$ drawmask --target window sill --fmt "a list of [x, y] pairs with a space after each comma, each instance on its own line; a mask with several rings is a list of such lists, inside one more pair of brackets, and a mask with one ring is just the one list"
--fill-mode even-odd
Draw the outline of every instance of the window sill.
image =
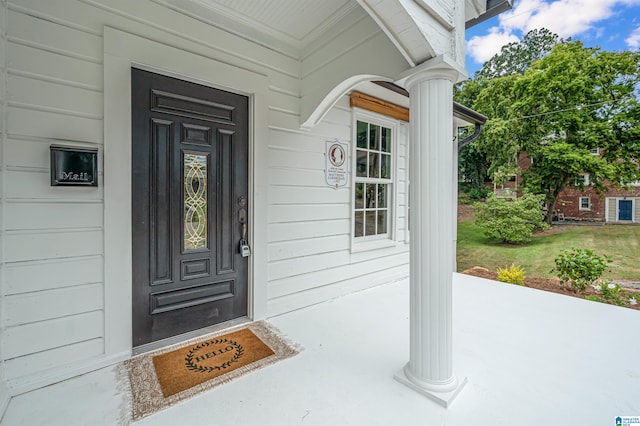
[[354, 253], [381, 249], [396, 246], [397, 242], [393, 240], [389, 239], [381, 239], [379, 240], [373, 240], [369, 241], [357, 242], [353, 241], [351, 247], [351, 252]]

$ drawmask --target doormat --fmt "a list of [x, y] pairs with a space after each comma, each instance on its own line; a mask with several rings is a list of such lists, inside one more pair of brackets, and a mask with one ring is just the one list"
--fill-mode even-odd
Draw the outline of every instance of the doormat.
[[127, 372], [130, 385], [131, 409], [131, 417], [134, 421], [209, 389], [234, 379], [252, 371], [296, 355], [300, 351], [300, 347], [287, 342], [276, 329], [264, 322], [255, 322], [230, 331], [205, 336], [135, 357], [122, 363]]

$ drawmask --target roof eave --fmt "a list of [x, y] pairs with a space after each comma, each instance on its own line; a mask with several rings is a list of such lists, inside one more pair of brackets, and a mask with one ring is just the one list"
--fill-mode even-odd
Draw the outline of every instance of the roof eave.
[[513, 0], [487, 0], [487, 5], [486, 12], [482, 14], [476, 18], [470, 20], [465, 23], [465, 29], [468, 29], [485, 21], [496, 16], [501, 13], [511, 9], [513, 5]]

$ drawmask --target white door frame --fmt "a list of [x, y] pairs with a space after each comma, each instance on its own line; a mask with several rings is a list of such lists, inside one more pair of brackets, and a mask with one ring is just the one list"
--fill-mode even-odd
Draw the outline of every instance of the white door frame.
[[105, 355], [121, 354], [124, 358], [130, 356], [132, 347], [132, 264], [131, 210], [131, 67], [135, 67], [248, 96], [250, 100], [249, 123], [249, 183], [251, 240], [253, 248], [249, 266], [249, 292], [248, 309], [249, 317], [255, 320], [265, 318], [267, 308], [267, 185], [267, 168], [265, 162], [256, 162], [255, 158], [265, 158], [268, 144], [267, 106], [268, 77], [248, 69], [233, 66], [217, 60], [215, 51], [194, 53], [192, 49], [172, 47], [189, 43], [179, 38], [170, 46], [105, 26], [104, 31], [104, 168], [104, 248], [105, 258], [104, 297]]

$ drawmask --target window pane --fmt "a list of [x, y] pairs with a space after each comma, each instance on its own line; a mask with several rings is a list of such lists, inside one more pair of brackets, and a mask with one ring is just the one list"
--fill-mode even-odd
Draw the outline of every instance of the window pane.
[[364, 212], [360, 211], [361, 212], [355, 212], [355, 237], [359, 237], [364, 236]]
[[356, 172], [358, 177], [367, 177], [367, 156], [368, 156], [366, 151], [358, 150], [357, 151], [357, 157]]
[[366, 184], [366, 208], [376, 208], [376, 195], [375, 191], [376, 189], [376, 185], [374, 184]]
[[391, 164], [391, 155], [383, 154], [381, 154], [381, 173], [380, 177], [383, 178], [390, 178]]
[[367, 236], [372, 235], [376, 235], [376, 211], [367, 211], [366, 214], [365, 228], [365, 232]]
[[391, 129], [382, 127], [382, 132], [383, 130], [382, 137], [382, 148], [381, 146], [382, 151], [386, 152], [390, 152], [391, 148]]
[[207, 155], [185, 154], [183, 159], [184, 175], [184, 197], [183, 201], [184, 219], [184, 249], [189, 250], [207, 248]]
[[371, 124], [370, 127], [369, 149], [379, 150], [379, 134], [380, 126], [375, 125]]
[[358, 121], [357, 124], [357, 147], [360, 148], [367, 148], [367, 136], [368, 124], [364, 122]]
[[364, 184], [362, 183], [356, 183], [355, 190], [355, 208], [358, 209], [363, 209], [364, 207]]
[[387, 232], [387, 211], [385, 210], [381, 210], [377, 212], [377, 222], [378, 220], [377, 229], [377, 234], [383, 234]]
[[380, 159], [380, 154], [374, 153], [369, 153], [369, 177], [373, 178], [377, 178], [379, 177]]
[[354, 237], [369, 237], [388, 234], [388, 228], [392, 226], [390, 222], [391, 214], [391, 199], [393, 167], [392, 148], [392, 129], [363, 121], [356, 120], [356, 154], [354, 159], [356, 171], [354, 186], [354, 199], [353, 217]]
[[380, 208], [386, 208], [387, 206], [387, 189], [388, 185], [380, 184], [376, 186], [378, 186], [378, 192], [377, 207]]

